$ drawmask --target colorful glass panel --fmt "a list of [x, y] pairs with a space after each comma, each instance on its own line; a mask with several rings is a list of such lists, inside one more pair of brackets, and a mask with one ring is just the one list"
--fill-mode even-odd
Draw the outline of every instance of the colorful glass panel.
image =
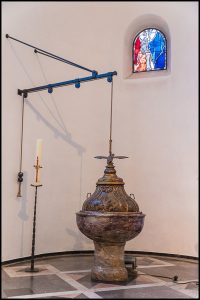
[[139, 33], [136, 37], [133, 44], [133, 72], [142, 72], [156, 70], [163, 70], [167, 68], [167, 54], [166, 39], [163, 33], [156, 29], [150, 28], [152, 29], [146, 29]]

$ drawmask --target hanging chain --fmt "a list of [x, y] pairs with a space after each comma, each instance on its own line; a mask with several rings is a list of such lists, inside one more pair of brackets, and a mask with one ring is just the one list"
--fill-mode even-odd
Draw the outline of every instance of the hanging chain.
[[22, 109], [22, 113], [21, 130], [21, 137], [20, 154], [20, 170], [18, 174], [18, 178], [19, 186], [18, 190], [17, 197], [21, 197], [21, 184], [23, 181], [22, 163], [23, 146], [23, 136], [24, 120], [24, 95], [23, 93]]
[[22, 160], [23, 146], [23, 135], [24, 121], [24, 95], [23, 93], [23, 97], [22, 110], [22, 119], [21, 134], [21, 142], [20, 157], [20, 173], [22, 169]]
[[111, 103], [110, 118], [110, 132], [109, 147], [109, 154], [111, 157], [112, 153], [112, 114], [113, 98], [113, 79], [112, 77], [111, 88]]

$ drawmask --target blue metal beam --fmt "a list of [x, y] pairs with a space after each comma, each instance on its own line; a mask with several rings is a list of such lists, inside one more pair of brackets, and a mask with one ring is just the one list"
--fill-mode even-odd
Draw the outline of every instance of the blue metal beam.
[[27, 98], [29, 92], [30, 93], [36, 92], [44, 90], [48, 90], [48, 93], [52, 93], [54, 88], [55, 88], [63, 86], [72, 85], [74, 84], [76, 88], [79, 88], [81, 82], [85, 82], [99, 79], [106, 78], [108, 82], [112, 82], [112, 77], [115, 75], [117, 75], [117, 73], [115, 70], [114, 72], [110, 72], [102, 74], [98, 74], [98, 75], [95, 74], [92, 76], [81, 78], [71, 80], [67, 81], [60, 82], [42, 86], [39, 86], [34, 88], [26, 89], [22, 90], [18, 89], [18, 95], [24, 95], [24, 98]]

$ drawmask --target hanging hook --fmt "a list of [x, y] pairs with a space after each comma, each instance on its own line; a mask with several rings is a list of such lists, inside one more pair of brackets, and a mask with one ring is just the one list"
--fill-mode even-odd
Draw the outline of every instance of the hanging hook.
[[[132, 192], [130, 195], [131, 199], [132, 198], [135, 200], [135, 196]], [[134, 197], [132, 197], [132, 196], [133, 196]]]
[[112, 79], [112, 75], [109, 75], [107, 78], [108, 83], [109, 82], [112, 82], [113, 78]]
[[98, 74], [98, 72], [94, 70], [92, 72], [92, 77], [96, 77]]
[[78, 88], [80, 88], [80, 80], [78, 78], [76, 84], [75, 82], [75, 87]]
[[53, 93], [53, 87], [52, 89], [51, 85], [49, 85], [48, 92], [49, 93]]

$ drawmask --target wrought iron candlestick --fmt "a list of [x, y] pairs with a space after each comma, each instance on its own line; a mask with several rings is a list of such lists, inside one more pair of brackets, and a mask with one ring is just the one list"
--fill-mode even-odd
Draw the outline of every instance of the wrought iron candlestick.
[[25, 271], [28, 272], [37, 272], [42, 271], [38, 268], [36, 268], [34, 267], [35, 257], [35, 241], [36, 223], [36, 215], [37, 197], [37, 189], [42, 186], [39, 181], [39, 169], [43, 167], [39, 165], [39, 160], [37, 155], [37, 162], [35, 166], [34, 164], [34, 168], [36, 169], [35, 179], [35, 183], [30, 185], [34, 187], [35, 187], [35, 199], [34, 208], [33, 225], [32, 242], [32, 247], [31, 260], [31, 264], [30, 268], [26, 268]]

